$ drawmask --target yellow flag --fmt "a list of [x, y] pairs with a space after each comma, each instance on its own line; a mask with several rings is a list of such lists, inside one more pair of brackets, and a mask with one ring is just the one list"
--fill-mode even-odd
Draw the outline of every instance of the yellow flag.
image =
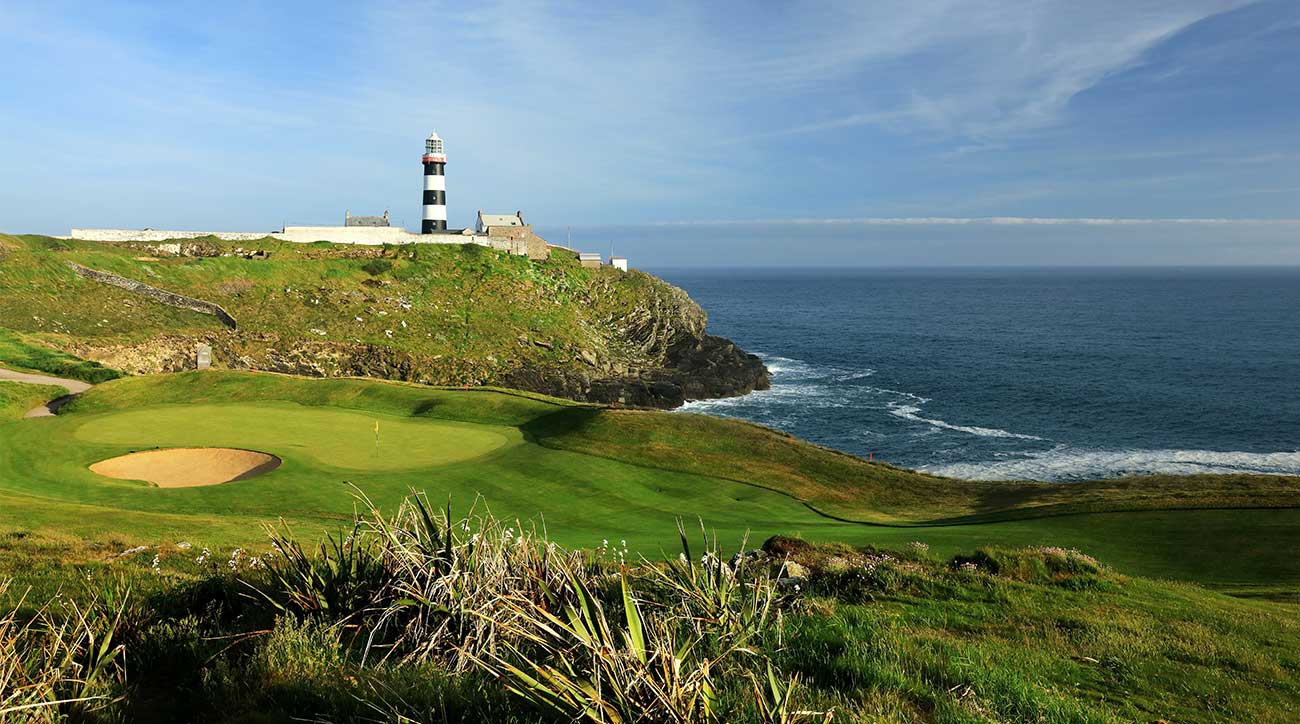
[[379, 432], [379, 422], [377, 419], [375, 422], [375, 432], [377, 436]]

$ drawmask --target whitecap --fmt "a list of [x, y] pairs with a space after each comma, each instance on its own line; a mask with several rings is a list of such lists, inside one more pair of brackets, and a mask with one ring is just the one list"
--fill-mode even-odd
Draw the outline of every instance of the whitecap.
[[942, 420], [926, 418], [919, 415], [921, 408], [915, 405], [906, 405], [892, 402], [889, 406], [889, 413], [897, 417], [911, 421], [923, 423], [936, 428], [970, 434], [982, 437], [1023, 439], [1028, 440], [1044, 440], [1040, 437], [1031, 435], [1010, 432], [1005, 430], [975, 426], [966, 426], [953, 424]]
[[1300, 475], [1300, 451], [1259, 453], [1252, 452], [1172, 449], [1083, 449], [1066, 446], [1058, 446], [1048, 451], [1022, 453], [1017, 459], [930, 465], [920, 466], [923, 471], [950, 477], [978, 480], [1034, 480], [1057, 481], [1118, 477], [1127, 475], [1164, 474], [1248, 473], [1259, 474]]

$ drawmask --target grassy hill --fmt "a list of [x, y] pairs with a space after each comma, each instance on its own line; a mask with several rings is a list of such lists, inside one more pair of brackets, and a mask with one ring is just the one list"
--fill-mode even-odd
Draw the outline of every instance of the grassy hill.
[[[213, 346], [214, 366], [328, 376], [367, 376], [452, 385], [505, 384], [585, 399], [619, 399], [619, 390], [591, 393], [601, 382], [659, 378], [685, 348], [705, 339], [706, 315], [684, 292], [642, 272], [582, 268], [571, 253], [557, 249], [549, 261], [538, 262], [473, 245], [428, 244], [391, 247], [291, 243], [269, 239], [237, 243], [208, 239], [179, 242], [186, 255], [176, 256], [159, 244], [108, 244], [34, 236], [0, 236], [0, 328], [7, 329], [0, 346], [52, 347], [130, 374], [192, 370], [195, 345], [203, 341]], [[238, 329], [228, 329], [212, 316], [162, 305], [145, 297], [75, 275], [69, 263], [125, 277], [161, 289], [218, 304], [237, 320]], [[749, 375], [734, 391], [748, 391], [761, 375], [761, 365], [725, 349]], [[672, 396], [645, 384], [637, 402], [672, 405]], [[245, 258], [252, 249], [268, 253], [270, 258]]]

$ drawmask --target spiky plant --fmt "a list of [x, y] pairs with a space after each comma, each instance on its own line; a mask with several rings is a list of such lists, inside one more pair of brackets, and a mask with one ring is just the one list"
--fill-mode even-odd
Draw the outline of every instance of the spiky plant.
[[645, 615], [626, 577], [621, 575], [622, 611], [612, 614], [582, 581], [572, 580], [576, 601], [557, 614], [526, 600], [511, 600], [514, 610], [511, 624], [519, 638], [533, 644], [529, 649], [510, 645], [508, 654], [480, 662], [485, 669], [503, 678], [508, 689], [538, 706], [572, 718], [602, 723], [647, 722], [679, 723], [713, 721], [716, 703], [713, 662], [697, 651], [703, 637], [697, 622], [669, 615]]
[[[57, 605], [47, 603], [32, 616], [20, 619], [17, 613], [22, 601], [11, 611], [0, 616], [0, 721], [57, 721], [70, 711], [86, 712], [111, 703], [113, 685], [121, 682], [121, 657], [124, 647], [116, 641], [129, 594], [123, 591], [120, 596], [95, 594], [87, 605], [82, 605], [71, 599], [60, 599]], [[8, 591], [9, 582], [0, 580], [0, 597]]]
[[769, 660], [762, 676], [752, 672], [749, 673], [754, 694], [757, 719], [761, 724], [799, 724], [817, 722], [830, 723], [833, 718], [833, 711], [818, 711], [799, 709], [795, 697], [799, 682], [797, 675], [787, 682], [782, 680]]
[[348, 623], [363, 616], [380, 604], [382, 592], [388, 587], [391, 577], [373, 540], [362, 534], [360, 524], [356, 522], [348, 535], [327, 536], [316, 547], [314, 554], [304, 548], [287, 524], [282, 521], [279, 527], [266, 529], [274, 554], [265, 558], [264, 584], [249, 583], [266, 602], [279, 611], [300, 616], [312, 616], [333, 622]]
[[504, 641], [510, 641], [515, 606], [506, 602], [524, 600], [544, 607], [556, 606], [572, 597], [570, 580], [585, 580], [590, 574], [580, 555], [559, 549], [535, 530], [517, 530], [486, 513], [453, 520], [450, 507], [436, 512], [422, 493], [408, 497], [393, 516], [387, 517], [363, 498], [370, 511], [363, 526], [366, 534], [377, 539], [392, 580], [386, 594], [387, 606], [373, 630], [370, 649], [386, 647], [385, 657], [395, 653], [405, 660], [439, 660], [456, 672], [471, 668], [476, 658], [492, 655]]
[[738, 556], [733, 564], [726, 562], [716, 536], [709, 536], [701, 522], [702, 554], [698, 560], [694, 557], [685, 527], [679, 519], [678, 528], [682, 549], [678, 557], [664, 565], [657, 565], [647, 560], [640, 570], [648, 583], [661, 591], [667, 604], [681, 607], [683, 615], [699, 620], [709, 632], [726, 645], [742, 646], [780, 620], [780, 605], [785, 598], [777, 588], [767, 566], [750, 566], [744, 556]]

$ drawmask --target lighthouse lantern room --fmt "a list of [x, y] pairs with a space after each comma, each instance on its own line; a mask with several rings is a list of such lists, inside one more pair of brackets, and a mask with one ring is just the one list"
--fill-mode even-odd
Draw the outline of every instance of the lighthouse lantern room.
[[427, 234], [447, 231], [447, 222], [445, 188], [445, 171], [446, 159], [442, 140], [435, 131], [426, 140], [425, 152], [422, 159], [424, 171], [423, 211], [421, 233]]

